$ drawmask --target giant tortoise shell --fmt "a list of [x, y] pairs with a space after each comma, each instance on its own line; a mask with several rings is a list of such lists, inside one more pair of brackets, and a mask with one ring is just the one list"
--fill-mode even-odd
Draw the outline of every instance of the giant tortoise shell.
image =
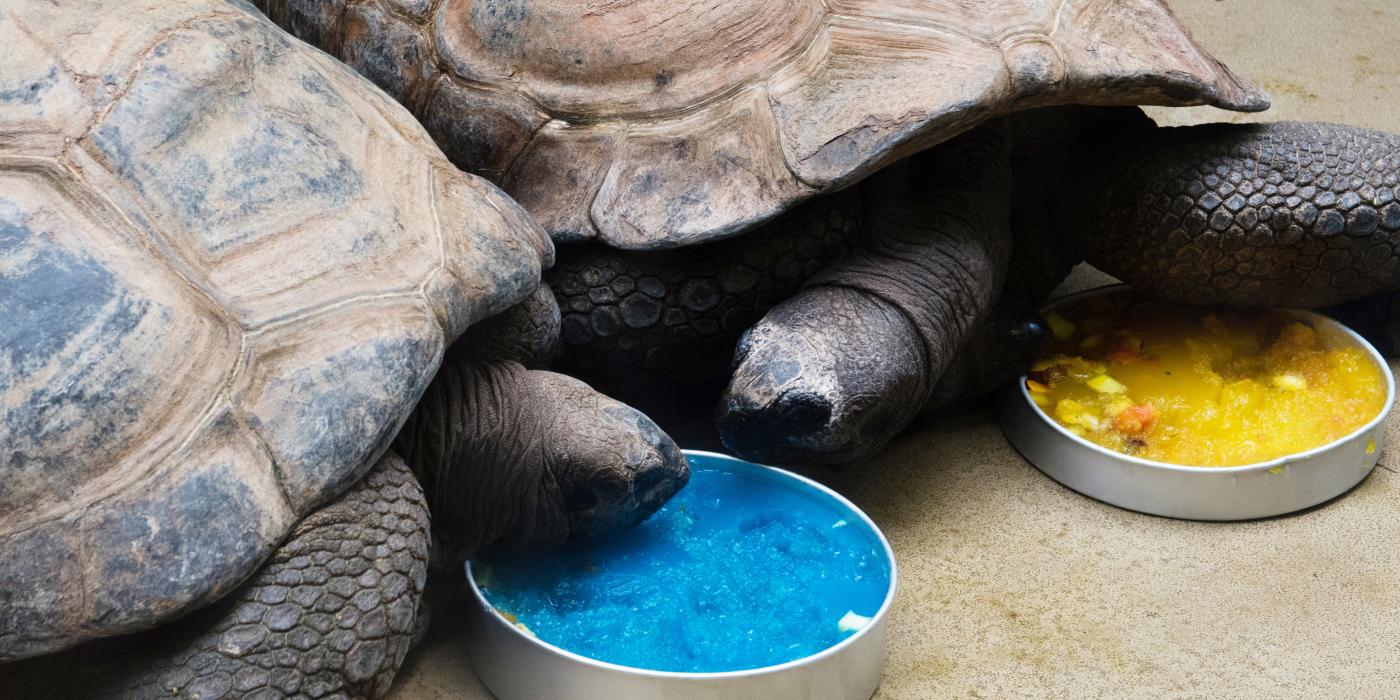
[[302, 516], [363, 475], [383, 452], [438, 367], [445, 345], [472, 323], [517, 301], [533, 289], [552, 246], [524, 211], [484, 180], [455, 170], [407, 112], [349, 69], [288, 36], [246, 5], [214, 1], [26, 1], [0, 8], [0, 401], [0, 610], [0, 659], [39, 654], [89, 638], [148, 627], [225, 594], [258, 566]]
[[256, 0], [274, 20], [356, 68], [410, 108], [453, 160], [502, 184], [560, 242], [595, 238], [622, 249], [658, 249], [698, 243], [740, 233], [812, 196], [844, 188], [885, 166], [1000, 114], [1054, 103], [1204, 105], [1251, 111], [1267, 108], [1267, 97], [1206, 53], [1159, 0], [748, 0], [680, 4], [666, 0], [584, 3], [568, 0]]
[[[1030, 311], [991, 312], [1007, 268], [1036, 268], [1009, 278], [1045, 284], [1072, 263], [1058, 245], [1020, 240], [1030, 228], [1004, 224], [1012, 198], [1004, 190], [1006, 149], [981, 136], [1011, 122], [996, 117], [1046, 114], [1044, 107], [1076, 105], [1079, 112], [1118, 112], [1108, 106], [1205, 104], [1253, 112], [1268, 107], [1268, 97], [1206, 53], [1160, 0], [746, 0], [723, 2], [496, 0], [255, 0], [273, 20], [354, 67], [409, 107], [456, 164], [492, 178], [532, 213], [561, 246], [558, 263], [545, 278], [559, 300], [564, 347], [557, 364], [650, 411], [675, 412], [677, 389], [710, 391], [710, 384], [731, 376], [718, 416], [721, 436], [729, 448], [760, 462], [846, 461], [874, 449], [930, 402], [939, 380], [974, 391], [1029, 353], [1042, 331]], [[1017, 346], [987, 366], [951, 366], [976, 331], [983, 347]], [[1045, 249], [1055, 260], [1015, 263], [1006, 256], [1012, 234], [1021, 250]], [[765, 335], [794, 343], [770, 353], [740, 339]], [[862, 289], [864, 306], [813, 289]], [[801, 453], [757, 450], [771, 443], [800, 444]], [[901, 316], [919, 327], [895, 330]], [[887, 320], [882, 333], [867, 322]]]

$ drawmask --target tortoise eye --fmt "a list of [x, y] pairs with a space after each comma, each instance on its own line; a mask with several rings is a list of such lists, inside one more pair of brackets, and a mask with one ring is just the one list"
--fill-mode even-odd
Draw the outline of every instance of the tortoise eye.
[[731, 363], [730, 370], [735, 371], [742, 365], [747, 358], [753, 346], [751, 335], [751, 330], [746, 330], [737, 342]]

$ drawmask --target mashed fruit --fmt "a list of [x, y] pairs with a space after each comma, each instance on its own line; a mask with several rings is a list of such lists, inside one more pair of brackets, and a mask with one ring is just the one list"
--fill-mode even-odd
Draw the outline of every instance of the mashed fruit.
[[1188, 308], [1147, 301], [1128, 291], [1085, 299], [1049, 312], [1046, 319], [1055, 337], [1050, 350], [1028, 373], [1027, 392], [1044, 411], [1073, 433], [1104, 447], [1149, 460], [1196, 466], [1229, 466], [1256, 463], [1318, 447], [1354, 432], [1383, 410], [1387, 387], [1382, 372], [1362, 349], [1341, 338], [1331, 341], [1284, 312]]

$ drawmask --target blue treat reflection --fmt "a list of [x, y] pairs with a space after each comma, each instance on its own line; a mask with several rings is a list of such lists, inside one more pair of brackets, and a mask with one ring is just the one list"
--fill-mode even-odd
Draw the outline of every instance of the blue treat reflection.
[[879, 610], [889, 589], [891, 566], [881, 542], [858, 515], [840, 503], [783, 476], [741, 464], [732, 472], [728, 462], [692, 455], [690, 483], [650, 519], [630, 531], [560, 549], [490, 554], [474, 564], [475, 576], [490, 603], [546, 642], [590, 658], [644, 669], [685, 672], [723, 672], [771, 666], [808, 656], [836, 644], [862, 628]]

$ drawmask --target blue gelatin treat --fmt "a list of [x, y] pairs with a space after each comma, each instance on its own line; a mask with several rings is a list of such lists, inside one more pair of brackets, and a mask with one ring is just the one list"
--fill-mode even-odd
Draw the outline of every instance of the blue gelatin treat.
[[630, 667], [673, 672], [726, 672], [772, 666], [816, 654], [857, 632], [877, 614], [890, 590], [892, 565], [877, 534], [848, 506], [782, 472], [722, 458], [692, 454], [690, 483], [646, 522], [627, 532], [553, 549], [489, 554], [473, 564], [474, 575], [490, 604], [543, 641], [582, 656]]

